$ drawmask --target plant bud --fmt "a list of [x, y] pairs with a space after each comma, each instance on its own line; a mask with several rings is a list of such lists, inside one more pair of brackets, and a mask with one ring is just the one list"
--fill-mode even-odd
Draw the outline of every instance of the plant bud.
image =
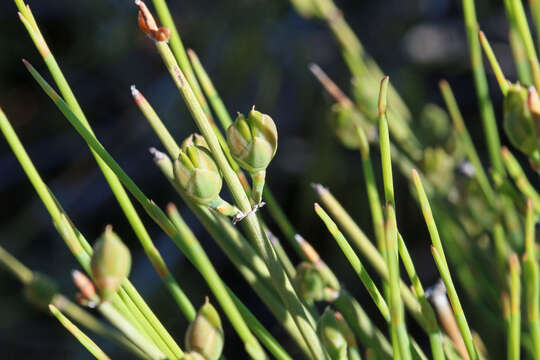
[[503, 125], [505, 132], [513, 146], [514, 146], [527, 155], [531, 155], [538, 150], [537, 132], [535, 122], [536, 116], [533, 116], [529, 103], [536, 109], [534, 101], [529, 101], [529, 91], [518, 83], [510, 85], [504, 98], [503, 109]]
[[311, 264], [306, 262], [303, 262], [298, 265], [296, 274], [295, 278], [296, 288], [299, 292], [304, 300], [309, 304], [311, 304], [315, 301], [320, 301], [323, 299], [324, 289], [324, 283], [320, 274], [318, 270]]
[[25, 286], [24, 290], [24, 294], [27, 300], [36, 306], [42, 308], [46, 308], [52, 301], [54, 297], [58, 290], [58, 285], [52, 279], [45, 275], [38, 273], [33, 273], [32, 280]]
[[248, 115], [247, 119], [240, 113], [235, 121], [227, 130], [227, 139], [230, 147], [231, 153], [241, 166], [249, 172], [254, 173], [265, 170], [276, 153], [278, 136], [276, 126], [271, 117], [256, 110], [252, 109]]
[[250, 173], [252, 177], [253, 188], [252, 197], [256, 203], [260, 203], [262, 199], [262, 192], [264, 188], [265, 178], [265, 171], [276, 152], [278, 138], [277, 129], [275, 124], [271, 117], [253, 109], [249, 112], [247, 120], [242, 114], [239, 114], [236, 120], [227, 130], [227, 139], [232, 155], [239, 165]]
[[335, 317], [335, 313], [329, 308], [327, 308], [317, 323], [317, 333], [331, 360], [348, 360], [347, 349], [347, 341], [340, 329]]
[[[216, 309], [212, 306], [206, 297], [206, 302], [199, 310], [194, 321], [189, 326], [185, 337], [186, 349], [192, 353], [198, 353], [204, 360], [217, 360], [220, 356], [222, 352], [224, 344], [224, 335], [220, 318]], [[193, 360], [200, 359], [194, 355]]]
[[360, 128], [367, 132], [365, 126], [367, 122], [363, 115], [353, 108], [344, 106], [340, 103], [336, 103], [331, 107], [330, 120], [331, 126], [335, 134], [344, 146], [348, 148], [355, 149], [360, 148], [360, 141], [357, 133], [357, 129]]
[[108, 225], [103, 234], [97, 241], [94, 247], [94, 252], [91, 259], [91, 269], [95, 284], [103, 300], [108, 300], [120, 287], [123, 282], [129, 275], [131, 264], [131, 255], [129, 250], [125, 244], [120, 239], [117, 234], [112, 231], [112, 227]]
[[203, 147], [194, 145], [186, 145], [185, 150], [181, 150], [178, 158], [174, 164], [174, 170], [175, 180], [190, 198], [200, 204], [207, 205], [218, 197], [222, 187], [222, 177], [216, 164], [208, 150]]
[[185, 152], [187, 148], [187, 147], [192, 146], [202, 147], [208, 149], [210, 149], [209, 148], [206, 141], [203, 136], [197, 133], [192, 133], [194, 134], [191, 134], [183, 141], [181, 145], [181, 149]]

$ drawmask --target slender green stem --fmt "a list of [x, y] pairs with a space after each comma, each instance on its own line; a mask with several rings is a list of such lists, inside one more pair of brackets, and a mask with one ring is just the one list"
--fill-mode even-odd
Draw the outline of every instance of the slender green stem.
[[516, 27], [519, 33], [524, 45], [526, 55], [530, 65], [533, 79], [534, 85], [537, 89], [540, 88], [540, 66], [539, 62], [530, 30], [527, 22], [527, 18], [524, 10], [522, 2], [519, 0], [511, 0], [511, 4], [514, 17], [516, 23]]
[[[370, 240], [358, 226], [347, 212], [328, 190], [319, 184], [314, 184], [313, 186], [317, 193], [320, 200], [344, 231], [347, 236], [353, 241], [355, 246], [359, 249], [382, 278], [388, 280], [388, 270], [384, 259]], [[411, 314], [424, 329], [423, 319], [421, 319], [421, 307], [416, 298], [405, 283], [401, 282], [400, 287], [404, 302]]]
[[226, 129], [232, 124], [232, 119], [221, 98], [215, 88], [213, 83], [200, 61], [196, 53], [192, 50], [188, 48], [187, 53], [192, 65], [204, 91], [223, 128]]
[[305, 307], [298, 297], [290, 280], [287, 276], [270, 242], [264, 233], [257, 218], [251, 211], [251, 204], [242, 184], [227, 159], [209, 122], [186, 80], [184, 75], [178, 66], [167, 44], [162, 42], [156, 42], [156, 46], [176, 85], [183, 97], [198, 127], [205, 139], [219, 167], [237, 205], [244, 214], [250, 214], [243, 219], [246, 230], [257, 249], [264, 259], [273, 275], [272, 279], [286, 307], [290, 311], [307, 343], [311, 348], [316, 359], [325, 359], [324, 352], [314, 329], [314, 323], [310, 319], [309, 311]]
[[506, 79], [489, 42], [486, 37], [483, 31], [479, 31], [478, 36], [479, 36], [480, 42], [489, 61], [498, 83], [503, 94], [506, 95], [509, 87], [508, 80]]
[[469, 47], [471, 63], [476, 91], [486, 139], [489, 155], [492, 164], [496, 172], [504, 173], [504, 168], [499, 150], [501, 145], [498, 133], [494, 111], [489, 95], [488, 85], [482, 60], [482, 54], [480, 42], [478, 36], [478, 20], [477, 22], [474, 0], [463, 0], [462, 2], [465, 22], [465, 26]]
[[520, 192], [526, 197], [532, 200], [534, 207], [537, 212], [540, 212], [540, 196], [536, 190], [531, 184], [528, 180], [523, 170], [516, 159], [508, 148], [502, 146], [501, 151], [503, 160], [507, 170], [510, 175], [511, 176]]
[[510, 320], [510, 327], [508, 336], [507, 357], [508, 360], [519, 360], [521, 347], [520, 339], [521, 333], [521, 285], [519, 260], [516, 254], [514, 252], [510, 258], [509, 262], [510, 274]]
[[370, 207], [373, 225], [375, 236], [379, 250], [384, 259], [386, 254], [385, 246], [384, 221], [380, 198], [375, 179], [372, 163], [370, 157], [369, 144], [365, 132], [359, 127], [356, 128], [359, 140], [363, 171], [366, 186], [366, 190]]
[[174, 205], [169, 204], [168, 211], [170, 218], [177, 230], [179, 235], [177, 238], [173, 239], [204, 277], [236, 331], [243, 341], [247, 351], [253, 359], [266, 359], [267, 357], [256, 338], [252, 334], [227, 291], [223, 282], [195, 236], [183, 220]]
[[396, 221], [395, 212], [392, 204], [388, 201], [386, 209], [387, 211], [385, 229], [386, 240], [387, 260], [389, 274], [388, 287], [388, 301], [390, 305], [391, 317], [392, 340], [394, 349], [398, 350], [400, 359], [405, 360], [411, 359], [410, 345], [406, 327], [402, 301], [399, 288], [400, 284], [397, 226]]
[[398, 244], [400, 256], [403, 264], [407, 272], [417, 298], [421, 305], [422, 311], [427, 329], [433, 358], [435, 360], [443, 360], [445, 359], [442, 341], [443, 340], [434, 311], [426, 297], [424, 290], [419, 277], [418, 276], [412, 259], [410, 255], [404, 240], [398, 231]]
[[386, 322], [390, 320], [390, 312], [385, 300], [358, 257], [346, 239], [340, 231], [335, 223], [319, 204], [315, 203], [314, 208], [317, 214], [325, 224], [328, 230], [334, 238], [356, 272], [369, 294], [381, 313]]
[[464, 121], [449, 83], [444, 80], [439, 82], [440, 88], [455, 129], [469, 160], [473, 165], [475, 170], [474, 174], [483, 193], [491, 207], [496, 207], [496, 196], [482, 165], [481, 161], [467, 129]]
[[524, 278], [526, 293], [527, 314], [529, 326], [529, 330], [533, 346], [534, 360], [540, 360], [540, 324], [539, 320], [540, 304], [540, 286], [539, 267], [537, 258], [535, 238], [535, 226], [537, 217], [534, 213], [532, 200], [528, 198], [525, 225], [526, 230], [525, 237], [525, 253], [523, 257], [524, 274]]
[[[184, 300], [184, 305], [187, 298], [177, 283], [172, 277], [167, 267], [149, 235], [126, 192], [112, 170], [99, 158], [95, 152], [91, 149], [95, 158], [118, 202], [152, 264], [160, 276], [167, 279], [165, 283], [170, 292], [175, 294], [175, 299], [180, 299]], [[56, 83], [67, 104], [71, 110], [80, 121], [83, 126], [92, 134], [94, 134], [72, 90], [40, 31], [36, 21], [29, 7], [25, 6], [22, 0], [15, 1], [20, 12], [20, 18], [34, 42]], [[174, 349], [177, 356], [181, 356], [182, 352], [173, 340], [169, 341], [169, 346]], [[159, 322], [151, 324], [155, 327], [164, 327]], [[51, 207], [45, 204], [49, 210]]]
[[128, 321], [108, 302], [101, 302], [98, 307], [99, 312], [105, 317], [127, 337], [136, 344], [153, 359], [164, 359], [163, 353], [151, 342], [144, 336], [139, 333], [132, 324]]
[[432, 243], [432, 253], [439, 271], [446, 287], [459, 329], [467, 350], [467, 352], [471, 360], [477, 360], [479, 357], [473, 341], [472, 335], [466, 319], [458, 296], [452, 280], [436, 224], [426, 195], [419, 176], [415, 169], [413, 172], [413, 181], [416, 188], [419, 200]]
[[12, 273], [22, 283], [26, 285], [30, 283], [34, 277], [32, 271], [29, 269], [17, 259], [8, 252], [0, 245], [0, 264]]
[[530, 67], [526, 57], [524, 46], [516, 26], [516, 22], [512, 6], [511, 0], [504, 0], [504, 4], [509, 26], [509, 32], [508, 34], [513, 56], [519, 81], [523, 84], [532, 84], [532, 77]]
[[74, 324], [57, 309], [54, 305], [50, 304], [49, 308], [51, 312], [68, 331], [98, 360], [108, 360], [111, 358], [105, 354], [102, 349]]
[[365, 312], [359, 303], [352, 296], [347, 290], [342, 289], [338, 298], [332, 303], [343, 315], [358, 339], [365, 347], [374, 349], [382, 359], [392, 359], [392, 347], [386, 338], [372, 322], [369, 316]]
[[388, 124], [386, 112], [387, 106], [387, 91], [389, 80], [389, 76], [385, 76], [381, 82], [379, 97], [378, 112], [379, 110], [379, 125], [380, 147], [383, 177], [384, 190], [385, 200], [394, 206], [394, 194], [393, 181], [391, 157], [389, 132], [388, 129]]

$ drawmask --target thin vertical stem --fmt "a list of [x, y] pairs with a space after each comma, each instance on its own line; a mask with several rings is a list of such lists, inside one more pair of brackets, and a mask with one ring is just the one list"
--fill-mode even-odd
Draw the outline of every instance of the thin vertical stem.
[[494, 168], [496, 172], [504, 173], [504, 168], [499, 150], [501, 145], [498, 133], [494, 111], [489, 95], [488, 85], [482, 60], [481, 46], [478, 37], [478, 20], [477, 22], [474, 0], [463, 0], [462, 2], [465, 22], [465, 26], [469, 47], [471, 63], [476, 91], [486, 139], [489, 155]]
[[524, 275], [524, 282], [525, 282], [527, 314], [529, 326], [529, 330], [533, 346], [534, 360], [540, 360], [540, 324], [539, 320], [540, 302], [540, 285], [539, 268], [536, 251], [535, 234], [535, 225], [538, 217], [535, 215], [532, 200], [528, 198], [527, 205], [525, 227], [525, 253], [523, 257]]
[[58, 310], [54, 305], [50, 304], [49, 307], [50, 311], [67, 330], [98, 360], [110, 360], [110, 357], [106, 355], [100, 347], [82, 331]]
[[519, 360], [520, 356], [521, 342], [520, 344], [521, 326], [521, 281], [520, 277], [521, 273], [519, 261], [517, 254], [513, 253], [509, 259], [510, 277], [510, 317], [509, 319], [510, 325], [508, 337], [507, 358], [509, 360]]

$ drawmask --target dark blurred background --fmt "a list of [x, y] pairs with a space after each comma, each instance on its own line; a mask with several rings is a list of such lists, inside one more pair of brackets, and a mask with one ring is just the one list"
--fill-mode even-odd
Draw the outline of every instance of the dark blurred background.
[[[237, 0], [170, 0], [170, 6], [186, 47], [195, 49], [231, 112], [247, 112], [253, 104], [276, 119], [280, 137], [279, 151], [268, 172], [268, 183], [301, 233], [314, 244], [352, 292], [358, 295], [370, 313], [376, 311], [337, 247], [311, 209], [315, 196], [309, 184], [316, 181], [328, 186], [371, 236], [372, 229], [357, 152], [345, 150], [330, 133], [326, 117], [331, 102], [308, 70], [308, 63], [317, 62], [345, 90], [349, 91], [349, 75], [328, 29], [322, 24], [299, 17], [287, 1]], [[162, 206], [171, 201], [177, 203], [211, 258], [228, 283], [286, 346], [287, 340], [255, 295], [181, 202], [153, 164], [147, 149], [160, 143], [134, 104], [128, 87], [134, 83], [148, 99], [179, 141], [195, 130], [193, 122], [151, 42], [136, 27], [136, 9], [131, 0], [96, 0], [90, 1], [36, 0], [29, 2], [41, 28], [99, 138], [144, 192]], [[50, 80], [47, 70], [17, 16], [13, 2], [0, 1], [0, 103], [42, 175], [80, 230], [92, 241], [111, 223], [133, 252], [134, 264], [131, 279], [176, 338], [182, 339], [186, 325], [137, 242], [85, 144], [26, 72], [20, 60], [25, 57]], [[449, 78], [482, 155], [485, 151], [469, 65], [460, 0], [424, 0], [348, 1], [336, 1], [368, 51], [377, 60], [416, 115], [427, 101], [443, 105], [436, 85], [440, 78]], [[0, 142], [0, 243], [32, 268], [57, 278], [63, 293], [71, 296], [76, 292], [70, 280], [70, 270], [78, 266], [52, 225], [51, 220], [3, 138]], [[52, 318], [23, 301], [21, 287], [9, 274], [0, 270], [0, 357], [10, 359], [89, 358], [89, 354]], [[407, 182], [397, 179], [399, 225], [410, 241], [418, 269], [426, 285], [436, 282], [435, 269], [429, 253], [428, 240], [418, 207], [409, 195]], [[170, 268], [197, 307], [210, 291], [173, 243], [140, 211], [141, 215]], [[514, 79], [502, 2], [477, 0], [479, 22], [490, 39], [508, 77]], [[233, 331], [225, 320], [227, 341], [226, 354], [230, 359], [245, 358]], [[492, 74], [488, 75], [497, 111], [502, 107]], [[113, 345], [100, 339], [99, 343], [114, 358], [122, 358]]]

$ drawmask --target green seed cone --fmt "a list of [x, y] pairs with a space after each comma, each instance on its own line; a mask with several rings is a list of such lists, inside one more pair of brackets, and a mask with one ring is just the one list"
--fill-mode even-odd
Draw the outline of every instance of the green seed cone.
[[236, 120], [227, 130], [227, 139], [232, 155], [242, 168], [253, 174], [265, 170], [276, 153], [278, 136], [276, 126], [271, 117], [267, 115], [252, 109], [249, 114], [247, 119], [240, 113]]
[[38, 273], [34, 273], [31, 282], [26, 285], [24, 289], [24, 294], [28, 301], [37, 306], [41, 308], [46, 309], [51, 302], [54, 296], [58, 290], [58, 285], [50, 278], [45, 275]]
[[510, 85], [507, 93], [504, 98], [503, 109], [503, 125], [505, 132], [513, 146], [529, 156], [538, 149], [538, 144], [536, 130], [533, 117], [530, 110], [528, 102], [528, 91], [518, 83]]
[[317, 324], [317, 332], [322, 343], [329, 355], [330, 359], [335, 360], [348, 360], [347, 349], [347, 340], [343, 334], [336, 320], [334, 311], [327, 307]]
[[[224, 335], [220, 318], [216, 309], [212, 306], [207, 297], [205, 304], [200, 308], [194, 321], [189, 326], [185, 338], [186, 349], [191, 352], [199, 354], [206, 360], [217, 360], [220, 356], [222, 352], [224, 344]], [[194, 360], [198, 359], [197, 357], [193, 357]]]
[[95, 284], [103, 300], [108, 300], [120, 287], [124, 280], [128, 277], [131, 266], [131, 255], [129, 250], [116, 233], [113, 232], [111, 226], [107, 226], [104, 233], [97, 241], [94, 247], [94, 252], [91, 259], [91, 269]]
[[206, 205], [217, 199], [222, 187], [222, 177], [216, 164], [208, 150], [201, 146], [186, 144], [185, 148], [180, 152], [179, 157], [174, 164], [174, 172], [175, 180], [178, 184], [186, 193], [191, 198], [195, 201], [200, 204]]

